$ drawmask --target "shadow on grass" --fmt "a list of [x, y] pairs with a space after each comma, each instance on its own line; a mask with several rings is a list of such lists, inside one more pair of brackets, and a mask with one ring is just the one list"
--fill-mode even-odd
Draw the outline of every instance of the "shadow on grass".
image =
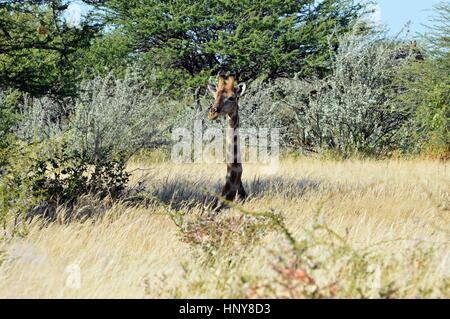
[[[147, 189], [150, 196], [176, 209], [183, 207], [191, 208], [200, 205], [207, 205], [215, 200], [215, 194], [219, 194], [222, 186], [225, 181], [200, 179], [196, 180], [182, 176], [178, 176], [175, 178], [154, 180], [149, 176], [147, 180]], [[261, 198], [267, 196], [282, 196], [286, 198], [296, 198], [301, 197], [310, 192], [317, 191], [321, 185], [321, 181], [304, 178], [295, 179], [293, 178], [287, 179], [279, 177], [259, 177], [251, 180], [244, 181], [244, 186], [248, 195], [247, 199], [254, 198]]]

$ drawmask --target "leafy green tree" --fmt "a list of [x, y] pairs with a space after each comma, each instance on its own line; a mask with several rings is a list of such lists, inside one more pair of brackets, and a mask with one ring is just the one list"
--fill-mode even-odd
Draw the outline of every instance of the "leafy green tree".
[[101, 75], [111, 74], [111, 73], [121, 78], [123, 78], [129, 65], [134, 63], [134, 59], [130, 54], [128, 47], [128, 38], [118, 30], [114, 30], [105, 32], [94, 39], [91, 45], [88, 49], [80, 51], [80, 55], [77, 68], [81, 70], [83, 78], [90, 78]]
[[303, 76], [322, 76], [329, 71], [332, 59], [329, 48], [337, 46], [336, 37], [349, 29], [353, 21], [364, 13], [364, 5], [351, 0], [267, 0], [259, 1], [243, 0], [201, 1], [182, 0], [178, 1], [132, 0], [127, 1], [111, 0], [104, 3], [107, 9], [107, 21], [124, 32], [130, 40], [130, 52], [138, 55], [145, 66], [157, 71], [154, 77], [155, 84], [176, 87], [180, 85], [194, 87], [204, 84], [208, 77], [220, 71], [237, 73], [242, 81], [261, 77], [274, 78], [292, 76], [300, 71]]
[[4, 166], [6, 162], [5, 154], [3, 153], [9, 144], [11, 136], [10, 135], [12, 126], [16, 123], [17, 117], [16, 115], [9, 106], [4, 93], [0, 91], [0, 156], [0, 176], [1, 172], [2, 166]]
[[0, 1], [0, 89], [15, 88], [34, 96], [51, 95], [60, 97], [74, 95], [76, 84], [80, 74], [75, 67], [75, 61], [80, 50], [89, 47], [91, 39], [96, 35], [101, 26], [91, 18], [83, 19], [79, 25], [72, 25], [64, 18], [70, 1], [56, 0], [27, 0], [23, 1]]
[[414, 63], [405, 69], [401, 78], [404, 86], [408, 88], [407, 92], [400, 96], [400, 101], [410, 108], [414, 116], [413, 123], [405, 129], [409, 138], [409, 147], [411, 151], [421, 152], [434, 157], [448, 157], [450, 153], [450, 41], [450, 3], [441, 3], [435, 7], [436, 13], [428, 32], [422, 36], [424, 44], [425, 60]]

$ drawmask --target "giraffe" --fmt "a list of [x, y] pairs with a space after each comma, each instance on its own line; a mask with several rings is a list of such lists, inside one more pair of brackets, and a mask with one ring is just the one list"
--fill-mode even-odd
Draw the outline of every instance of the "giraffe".
[[[233, 201], [237, 194], [240, 199], [245, 199], [246, 193], [241, 178], [243, 170], [240, 155], [239, 126], [238, 99], [245, 93], [246, 85], [242, 84], [235, 88], [235, 76], [230, 76], [226, 79], [219, 74], [217, 86], [212, 85], [208, 85], [208, 89], [214, 95], [214, 101], [208, 112], [208, 120], [216, 120], [221, 115], [226, 115], [228, 118], [227, 141], [227, 158], [226, 162], [227, 168], [226, 181], [221, 191], [221, 196], [227, 201]], [[216, 208], [219, 210], [226, 205], [219, 201]]]

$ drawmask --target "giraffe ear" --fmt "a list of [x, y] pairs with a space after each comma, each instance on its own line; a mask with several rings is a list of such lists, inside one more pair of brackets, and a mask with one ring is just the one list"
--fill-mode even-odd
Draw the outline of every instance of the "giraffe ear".
[[244, 83], [241, 84], [240, 83], [237, 89], [236, 88], [236, 93], [237, 97], [240, 97], [244, 95], [246, 90], [246, 84]]
[[214, 95], [216, 92], [216, 86], [212, 84], [208, 84], [208, 86], [207, 86], [209, 91]]

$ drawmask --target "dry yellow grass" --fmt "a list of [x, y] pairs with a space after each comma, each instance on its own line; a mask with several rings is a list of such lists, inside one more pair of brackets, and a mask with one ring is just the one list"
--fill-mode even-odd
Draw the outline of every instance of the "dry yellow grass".
[[[0, 242], [1, 261], [0, 268], [0, 297], [62, 298], [183, 297], [245, 297], [260, 282], [268, 282], [277, 275], [273, 267], [274, 260], [290, 248], [281, 233], [274, 231], [263, 232], [261, 240], [224, 254], [207, 264], [202, 249], [181, 241], [180, 231], [169, 216], [167, 212], [178, 210], [193, 220], [201, 216], [206, 190], [220, 187], [225, 171], [224, 165], [177, 165], [165, 163], [155, 165], [134, 163], [128, 169], [133, 172], [132, 184], [142, 180], [148, 186], [147, 194], [156, 199], [143, 207], [116, 203], [99, 218], [43, 225], [41, 220], [34, 220], [29, 226], [29, 233], [23, 238]], [[284, 216], [287, 227], [297, 240], [308, 238], [308, 234], [320, 207], [319, 222], [328, 226], [356, 251], [366, 253], [360, 281], [352, 281], [352, 269], [346, 268], [354, 256], [338, 247], [328, 236], [323, 235], [324, 246], [313, 246], [310, 253], [321, 266], [311, 270], [318, 283], [336, 283], [338, 297], [378, 297], [391, 294], [395, 297], [450, 297], [449, 286], [450, 264], [449, 167], [447, 163], [428, 161], [346, 161], [340, 162], [303, 159], [296, 161], [283, 161], [278, 169], [249, 164], [244, 166], [244, 180], [251, 198], [241, 205], [246, 209], [259, 212], [271, 210]], [[67, 282], [74, 269], [80, 271], [80, 286], [76, 287]], [[234, 208], [223, 212], [221, 217], [242, 214]]]

